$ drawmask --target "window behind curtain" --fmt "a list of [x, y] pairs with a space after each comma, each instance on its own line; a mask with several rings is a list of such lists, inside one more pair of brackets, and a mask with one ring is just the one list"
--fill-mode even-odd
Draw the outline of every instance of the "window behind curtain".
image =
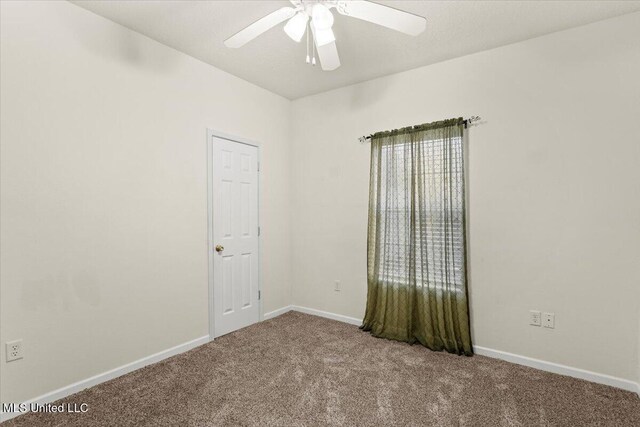
[[[444, 282], [462, 288], [464, 281], [464, 237], [463, 204], [462, 137], [457, 137], [450, 141], [447, 150], [443, 139], [418, 141], [419, 148], [412, 150], [408, 144], [394, 144], [381, 147], [381, 213], [385, 219], [380, 225], [382, 234], [387, 236], [382, 247], [381, 259], [385, 267], [380, 269], [380, 281], [404, 286], [408, 283], [410, 271], [415, 271], [417, 286], [441, 287]], [[426, 197], [420, 201], [414, 199], [413, 203], [423, 203], [422, 209], [415, 208], [417, 231], [411, 235], [410, 221], [412, 213], [412, 187], [424, 186]], [[450, 191], [442, 192], [428, 190], [444, 185]], [[410, 247], [413, 241], [415, 256], [410, 258]]]

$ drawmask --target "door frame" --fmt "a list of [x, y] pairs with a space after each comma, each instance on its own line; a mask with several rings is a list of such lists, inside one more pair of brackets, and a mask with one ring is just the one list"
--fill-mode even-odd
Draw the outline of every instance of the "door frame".
[[213, 208], [213, 137], [218, 138], [255, 147], [257, 148], [258, 169], [257, 173], [258, 183], [258, 226], [260, 231], [258, 235], [258, 289], [260, 297], [258, 301], [259, 309], [259, 315], [258, 322], [263, 321], [262, 268], [262, 239], [260, 215], [261, 187], [261, 162], [262, 148], [260, 143], [248, 139], [227, 134], [213, 129], [207, 128], [207, 135], [206, 139], [207, 149], [207, 232], [208, 286], [208, 317], [209, 341], [213, 341], [215, 332], [214, 281], [214, 261], [213, 222], [214, 209]]

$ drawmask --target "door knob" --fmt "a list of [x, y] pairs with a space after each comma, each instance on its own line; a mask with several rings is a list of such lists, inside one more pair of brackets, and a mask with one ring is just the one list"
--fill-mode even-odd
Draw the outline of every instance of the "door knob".
[[221, 253], [220, 252], [224, 251], [224, 247], [221, 245], [216, 245], [215, 248], [216, 252], [217, 252]]

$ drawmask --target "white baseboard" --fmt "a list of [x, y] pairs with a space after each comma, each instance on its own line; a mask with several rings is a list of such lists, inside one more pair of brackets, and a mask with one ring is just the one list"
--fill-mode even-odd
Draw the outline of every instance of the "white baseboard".
[[[513, 363], [530, 367], [544, 371], [568, 376], [614, 387], [637, 393], [640, 397], [640, 384], [620, 378], [555, 363], [541, 360], [480, 346], [474, 346], [474, 353], [480, 355], [503, 360]], [[293, 305], [279, 309], [283, 312], [274, 315], [273, 317], [284, 313], [291, 310], [327, 318], [358, 326], [363, 322], [359, 319], [333, 313], [310, 308]]]
[[[209, 336], [205, 336], [170, 348], [119, 367], [50, 392], [25, 402], [27, 405], [34, 404], [47, 404], [76, 393], [88, 388], [110, 380], [184, 352], [209, 342]], [[0, 423], [20, 415], [20, 412], [4, 412], [0, 414]]]
[[632, 381], [573, 367], [506, 352], [487, 348], [480, 346], [474, 346], [474, 353], [480, 355], [503, 360], [513, 363], [530, 367], [549, 372], [572, 377], [610, 386], [638, 393], [640, 396], [640, 385]]
[[293, 305], [289, 305], [265, 314], [263, 317], [265, 320], [277, 317], [290, 311], [296, 311], [307, 314], [313, 315], [330, 319], [358, 326], [362, 325], [362, 321], [359, 319], [351, 317], [315, 309], [299, 306]]
[[300, 306], [292, 305], [292, 310], [308, 314], [326, 318], [339, 321], [357, 326], [361, 326], [363, 320], [355, 318], [333, 313], [310, 308]]
[[274, 318], [292, 310], [293, 305], [289, 305], [278, 309], [264, 314], [263, 316], [263, 320], [268, 320]]

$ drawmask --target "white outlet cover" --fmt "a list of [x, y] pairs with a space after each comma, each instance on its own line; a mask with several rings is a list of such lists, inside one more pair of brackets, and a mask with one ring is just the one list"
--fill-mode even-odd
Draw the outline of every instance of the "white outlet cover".
[[16, 340], [14, 341], [6, 342], [6, 361], [8, 362], [24, 358], [23, 357], [22, 348], [22, 340]]
[[535, 326], [541, 326], [541, 312], [536, 310], [530, 310], [529, 313], [529, 321], [530, 325]]
[[548, 313], [544, 312], [542, 316], [542, 323], [543, 327], [548, 328], [554, 329], [555, 327], [555, 314], [553, 313]]

